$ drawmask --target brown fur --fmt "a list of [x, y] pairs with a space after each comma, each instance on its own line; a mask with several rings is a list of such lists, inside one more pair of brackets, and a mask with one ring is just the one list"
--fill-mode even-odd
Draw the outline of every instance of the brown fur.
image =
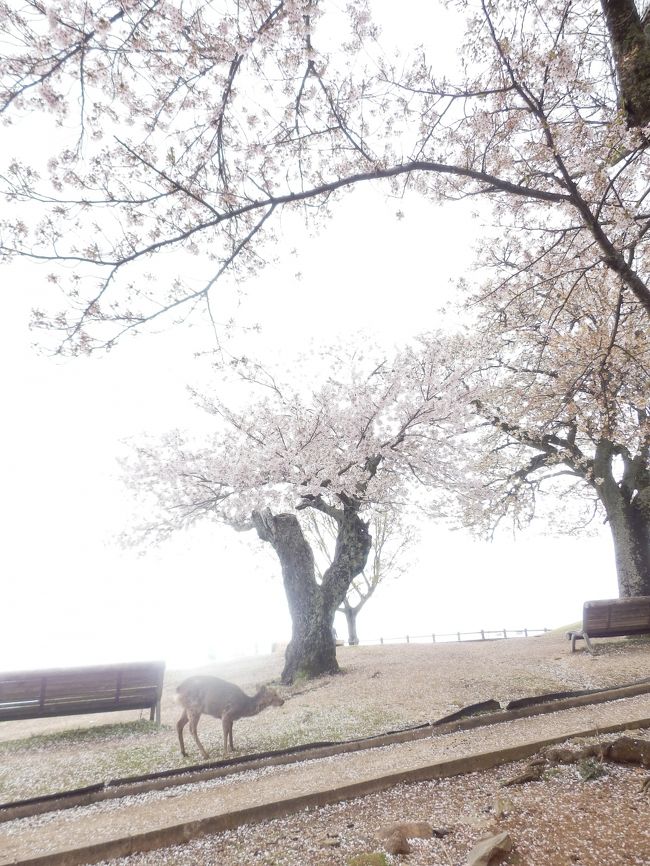
[[183, 735], [184, 726], [189, 722], [190, 731], [203, 757], [207, 759], [209, 755], [198, 738], [197, 727], [201, 714], [207, 714], [222, 720], [224, 739], [224, 755], [228, 754], [228, 747], [234, 752], [232, 729], [234, 720], [259, 713], [268, 706], [281, 706], [285, 701], [275, 692], [264, 685], [254, 696], [248, 696], [236, 685], [213, 676], [194, 676], [185, 680], [178, 686], [176, 698], [184, 709], [176, 725], [182, 755], [186, 757]]

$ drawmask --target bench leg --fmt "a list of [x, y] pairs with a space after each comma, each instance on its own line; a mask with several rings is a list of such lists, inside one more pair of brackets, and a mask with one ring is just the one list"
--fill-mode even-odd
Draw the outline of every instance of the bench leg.
[[587, 648], [590, 654], [593, 655], [595, 654], [595, 648], [592, 642], [589, 637], [585, 632], [583, 635], [585, 642]]
[[575, 652], [576, 646], [576, 640], [584, 638], [582, 631], [575, 631], [573, 632], [567, 632], [566, 635], [567, 639], [569, 639], [571, 643], [571, 653]]

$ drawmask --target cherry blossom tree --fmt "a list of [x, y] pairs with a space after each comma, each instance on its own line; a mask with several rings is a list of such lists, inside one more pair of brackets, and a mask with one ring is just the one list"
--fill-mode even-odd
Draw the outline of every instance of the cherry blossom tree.
[[[477, 319], [474, 331], [477, 357], [481, 358], [471, 378], [476, 419], [459, 438], [450, 488], [456, 491], [462, 524], [490, 534], [506, 519], [519, 529], [539, 514], [554, 531], [581, 531], [595, 518], [603, 518], [612, 533], [620, 596], [650, 595], [650, 337], [644, 312], [627, 294], [621, 282], [602, 264], [590, 274], [590, 314], [584, 315], [584, 286], [578, 286], [561, 306], [543, 283], [528, 294], [522, 291], [522, 279], [527, 287], [529, 274], [515, 276], [492, 295], [489, 291], [475, 298]], [[532, 260], [537, 253], [533, 246], [527, 251]]]
[[[372, 540], [372, 548], [365, 567], [352, 581], [344, 599], [337, 611], [345, 615], [348, 633], [348, 645], [358, 645], [357, 617], [380, 585], [398, 578], [407, 570], [409, 563], [407, 556], [416, 540], [417, 533], [413, 524], [406, 520], [403, 511], [385, 507], [371, 511], [369, 522]], [[335, 549], [338, 527], [330, 517], [310, 509], [306, 514], [304, 526], [308, 539], [315, 554], [315, 567], [317, 576], [321, 581], [325, 570], [331, 565], [333, 553]]]
[[[361, 355], [330, 357], [332, 373], [310, 394], [300, 393], [263, 368], [246, 363], [236, 367], [238, 389], [251, 387], [251, 402], [235, 410], [216, 398], [196, 396], [204, 410], [213, 416], [215, 433], [202, 439], [176, 431], [161, 440], [140, 447], [125, 469], [148, 517], [139, 538], [159, 540], [184, 527], [205, 518], [222, 521], [240, 530], [255, 529], [260, 539], [272, 546], [279, 559], [292, 622], [292, 636], [287, 651], [282, 678], [284, 682], [338, 671], [332, 629], [335, 611], [343, 602], [353, 579], [364, 570], [372, 543], [365, 514], [372, 508], [398, 508], [414, 485], [443, 484], [446, 438], [441, 432], [453, 413], [454, 397], [467, 389], [444, 346], [431, 339], [426, 347], [414, 346], [389, 359]], [[331, 562], [317, 582], [312, 551], [296, 513], [308, 508], [328, 516], [336, 524], [336, 542]]]
[[[378, 33], [365, 0], [353, 0], [345, 7], [309, 0], [260, 0], [174, 3], [169, 0], [25, 0], [20, 4], [0, 2], [4, 38], [0, 82], [0, 112], [13, 129], [49, 112], [57, 125], [49, 140], [46, 166], [16, 150], [1, 173], [0, 185], [13, 211], [0, 226], [0, 249], [6, 258], [25, 257], [50, 264], [50, 281], [63, 292], [63, 302], [35, 310], [35, 323], [58, 332], [60, 349], [78, 353], [112, 345], [120, 335], [160, 321], [184, 319], [199, 307], [213, 314], [218, 289], [244, 283], [275, 253], [280, 212], [313, 221], [333, 213], [338, 197], [359, 184], [381, 181], [394, 196], [411, 190], [435, 201], [479, 196], [491, 209], [494, 230], [487, 233], [478, 262], [504, 276], [516, 270], [547, 286], [559, 306], [601, 266], [617, 277], [627, 298], [649, 314], [647, 173], [648, 53], [642, 15], [631, 0], [484, 0], [448, 3], [446, 15], [464, 18], [468, 27], [457, 69], [436, 69], [436, 52], [414, 21], [417, 44], [396, 55], [388, 34]], [[587, 290], [581, 315], [589, 316], [592, 300]]]

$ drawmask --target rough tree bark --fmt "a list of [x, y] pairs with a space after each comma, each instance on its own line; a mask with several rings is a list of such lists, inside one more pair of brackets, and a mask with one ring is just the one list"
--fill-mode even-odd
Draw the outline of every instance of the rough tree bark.
[[333, 628], [334, 613], [344, 599], [352, 580], [364, 568], [371, 546], [371, 538], [367, 524], [360, 518], [354, 505], [345, 505], [340, 509], [327, 508], [338, 524], [335, 555], [320, 584], [316, 582], [313, 553], [294, 514], [273, 514], [268, 510], [253, 513], [252, 520], [259, 537], [272, 545], [280, 560], [285, 591], [292, 621], [292, 636], [285, 655], [285, 665], [281, 677], [282, 683], [289, 684], [299, 677], [310, 678], [339, 671]]
[[650, 38], [646, 33], [645, 27], [647, 14], [642, 20], [634, 0], [601, 0], [602, 6], [609, 35], [620, 90], [621, 106], [625, 112], [628, 127], [640, 127], [650, 123]]
[[[620, 597], [650, 595], [650, 472], [641, 455], [631, 459], [625, 450], [603, 439], [597, 446], [594, 462], [594, 476], [599, 497], [605, 509], [614, 545]], [[618, 482], [614, 476], [613, 463], [615, 456], [621, 458], [624, 473]]]
[[[384, 578], [390, 573], [395, 577], [404, 571], [402, 556], [414, 542], [414, 532], [411, 526], [402, 523], [398, 511], [384, 509], [371, 511], [370, 525], [373, 542], [371, 561], [362, 571], [359, 577], [353, 580], [342, 603], [338, 608], [338, 612], [343, 613], [346, 618], [349, 645], [358, 645], [357, 617]], [[326, 513], [319, 518], [311, 512], [306, 521], [307, 535], [316, 551], [320, 551], [323, 560], [331, 563], [331, 547], [339, 528], [334, 518], [327, 519]], [[319, 569], [318, 557], [315, 564], [318, 579], [322, 579], [323, 569]]]

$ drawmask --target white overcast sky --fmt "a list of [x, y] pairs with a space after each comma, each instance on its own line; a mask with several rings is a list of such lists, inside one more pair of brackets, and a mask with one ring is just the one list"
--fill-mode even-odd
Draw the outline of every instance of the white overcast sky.
[[[290, 627], [277, 559], [251, 533], [239, 534], [209, 525], [144, 554], [121, 549], [116, 540], [130, 514], [129, 492], [121, 484], [115, 459], [128, 437], [201, 422], [184, 389], [200, 375], [192, 353], [203, 338], [199, 328], [127, 339], [106, 357], [61, 360], [33, 350], [38, 334], [28, 332], [29, 311], [44, 287], [46, 268], [13, 266], [3, 269], [4, 314], [0, 322], [3, 420], [0, 433], [4, 461], [2, 506], [0, 670], [162, 657], [173, 667], [270, 649], [271, 642], [289, 639]], [[471, 241], [480, 227], [470, 221], [469, 208], [458, 204], [439, 209], [418, 200], [387, 201], [379, 190], [355, 191], [336, 212], [336, 218], [315, 239], [291, 235], [285, 248], [299, 248], [298, 258], [286, 257], [250, 285], [239, 315], [263, 323], [259, 353], [279, 357], [283, 346], [296, 351], [343, 336], [353, 340], [369, 335], [389, 345], [439, 324], [435, 310], [453, 291], [453, 284], [471, 262]], [[361, 640], [484, 629], [554, 627], [579, 619], [584, 599], [617, 595], [612, 546], [606, 530], [595, 538], [552, 538], [533, 533], [487, 545], [427, 523], [413, 570], [381, 590], [358, 619]], [[345, 632], [343, 619], [335, 624], [341, 637]]]

